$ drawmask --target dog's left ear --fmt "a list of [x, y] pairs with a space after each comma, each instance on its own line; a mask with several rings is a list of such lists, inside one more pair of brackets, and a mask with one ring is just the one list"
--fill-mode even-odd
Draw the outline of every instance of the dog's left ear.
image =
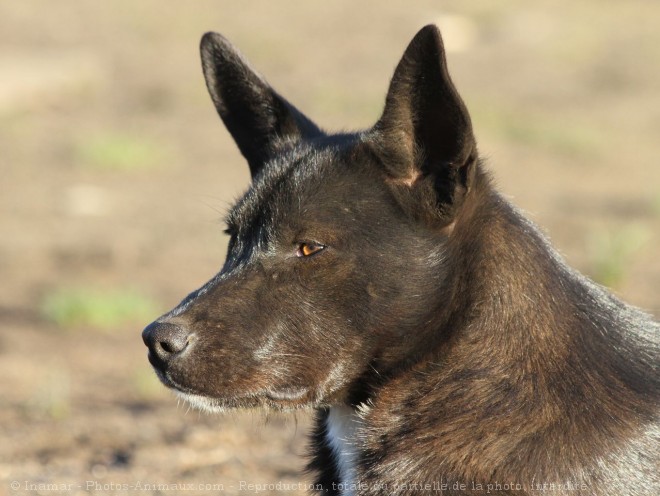
[[[449, 76], [442, 39], [437, 26], [429, 25], [420, 30], [410, 43], [396, 69], [388, 91], [384, 113], [373, 129], [373, 141], [376, 152], [385, 166], [390, 182], [414, 190], [436, 211], [432, 215], [450, 223], [471, 185], [476, 167], [477, 153], [469, 115]], [[431, 202], [428, 198], [429, 194], [435, 197]]]
[[209, 32], [203, 36], [200, 45], [203, 70], [207, 86], [215, 107], [248, 163], [253, 178], [258, 174], [265, 162], [284, 146], [302, 138], [318, 136], [322, 133], [316, 125], [282, 97], [257, 73], [253, 70], [245, 59], [231, 43], [220, 34]]

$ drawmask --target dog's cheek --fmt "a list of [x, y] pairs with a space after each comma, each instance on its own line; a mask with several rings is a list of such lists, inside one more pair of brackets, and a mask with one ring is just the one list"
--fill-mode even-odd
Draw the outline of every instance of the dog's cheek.
[[355, 270], [357, 264], [339, 260], [337, 264], [318, 265], [310, 278], [306, 272], [297, 275], [295, 284], [287, 277], [278, 278], [281, 285], [272, 293], [277, 299], [271, 314], [277, 321], [273, 327], [280, 327], [277, 352], [290, 357], [286, 363], [290, 366], [289, 373], [315, 383], [325, 380], [333, 364], [346, 362], [365, 355], [361, 351], [365, 343], [361, 337], [368, 326], [369, 300], [366, 281], [363, 274]]

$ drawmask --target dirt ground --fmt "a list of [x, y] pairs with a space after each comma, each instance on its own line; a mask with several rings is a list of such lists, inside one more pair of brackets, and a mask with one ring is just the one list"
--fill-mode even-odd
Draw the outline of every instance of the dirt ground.
[[660, 3], [641, 0], [622, 2], [587, 1], [361, 2], [256, 2], [129, 0], [106, 2], [0, 0], [0, 494], [250, 494], [284, 494], [304, 491], [294, 486], [311, 482], [303, 472], [308, 416], [265, 418], [261, 413], [237, 413], [219, 418], [191, 411], [156, 382], [139, 335], [143, 326], [212, 276], [222, 263], [226, 242], [221, 221], [223, 211], [248, 185], [248, 168], [216, 115], [204, 86], [196, 47], [203, 31], [216, 30], [231, 38], [278, 90], [327, 129], [364, 128], [378, 119], [390, 75], [410, 37], [424, 24], [438, 22], [445, 34], [452, 74], [472, 113], [477, 138], [501, 189], [543, 226], [571, 263], [625, 298], [660, 317], [660, 138]]

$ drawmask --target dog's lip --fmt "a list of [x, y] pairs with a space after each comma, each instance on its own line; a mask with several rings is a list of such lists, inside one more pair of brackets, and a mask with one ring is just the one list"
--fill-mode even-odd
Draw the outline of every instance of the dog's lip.
[[272, 391], [249, 394], [222, 397], [173, 387], [174, 393], [194, 407], [212, 413], [238, 409], [249, 409], [263, 407], [268, 407], [286, 410], [292, 410], [304, 407], [311, 404], [306, 398], [309, 389], [278, 391], [273, 393]]
[[305, 397], [310, 389], [303, 387], [298, 388], [294, 387], [293, 388], [289, 387], [290, 388], [271, 389], [267, 390], [264, 395], [270, 400], [279, 402], [284, 401], [296, 401], [301, 399]]
[[160, 366], [162, 366], [162, 362], [157, 358], [149, 351], [147, 354], [147, 357], [149, 362], [156, 371], [156, 372], [160, 372]]
[[254, 400], [260, 398], [279, 404], [284, 404], [288, 403], [301, 405], [306, 403], [306, 397], [310, 390], [304, 387], [296, 388], [294, 387], [290, 388], [270, 389], [256, 393], [245, 394], [241, 395], [229, 395], [225, 397], [211, 395], [207, 393], [179, 385], [169, 377], [167, 373], [155, 368], [156, 373], [161, 382], [166, 386], [174, 391], [183, 395], [190, 395], [211, 401], [231, 401]]
[[182, 387], [174, 382], [169, 378], [159, 374], [159, 376], [167, 386], [181, 393], [188, 394], [205, 398], [209, 400], [230, 401], [252, 400], [260, 398], [268, 400], [277, 403], [305, 403], [305, 399], [309, 391], [309, 388], [291, 388], [273, 389], [252, 393], [246, 393], [238, 395], [217, 396], [187, 388]]
[[193, 391], [176, 383], [169, 375], [166, 370], [161, 369], [159, 365], [161, 365], [157, 359], [152, 357], [151, 353], [148, 354], [148, 359], [152, 366], [157, 376], [162, 383], [167, 387], [174, 390], [182, 393], [191, 394], [198, 394]]
[[176, 392], [196, 396], [203, 397], [209, 400], [240, 400], [244, 398], [249, 398], [254, 399], [260, 397], [276, 403], [304, 403], [310, 389], [306, 387], [276, 387], [270, 388], [254, 393], [236, 396], [232, 395], [225, 397], [215, 396], [183, 386], [179, 384], [171, 378], [167, 371], [162, 369], [162, 362], [156, 357], [149, 352], [148, 359], [160, 381], [167, 387], [174, 390]]
[[[166, 386], [170, 387], [174, 387], [173, 382], [167, 375], [167, 365], [161, 360], [156, 356], [149, 351], [147, 355], [148, 360], [154, 370], [159, 378]], [[176, 389], [180, 389], [177, 385]]]
[[177, 385], [168, 377], [166, 373], [156, 366], [152, 360], [151, 354], [149, 354], [148, 358], [153, 367], [154, 371], [161, 382], [166, 386], [170, 388], [178, 390], [183, 390]]

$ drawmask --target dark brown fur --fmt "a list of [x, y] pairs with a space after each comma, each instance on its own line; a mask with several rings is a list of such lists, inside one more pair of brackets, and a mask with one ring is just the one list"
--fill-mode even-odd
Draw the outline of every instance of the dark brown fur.
[[[229, 250], [223, 271], [143, 332], [151, 361], [163, 382], [199, 408], [215, 411], [236, 407], [315, 408], [318, 412], [310, 465], [326, 494], [532, 494], [536, 491], [566, 495], [657, 495], [660, 434], [659, 325], [647, 315], [625, 304], [567, 266], [535, 226], [495, 191], [479, 159], [468, 112], [450, 80], [439, 30], [427, 25], [411, 42], [393, 76], [382, 117], [371, 130], [329, 136], [277, 94], [221, 35], [207, 34], [202, 41], [202, 60], [211, 98], [250, 166], [254, 184], [228, 214]], [[304, 245], [322, 247], [314, 256], [300, 256]]]

